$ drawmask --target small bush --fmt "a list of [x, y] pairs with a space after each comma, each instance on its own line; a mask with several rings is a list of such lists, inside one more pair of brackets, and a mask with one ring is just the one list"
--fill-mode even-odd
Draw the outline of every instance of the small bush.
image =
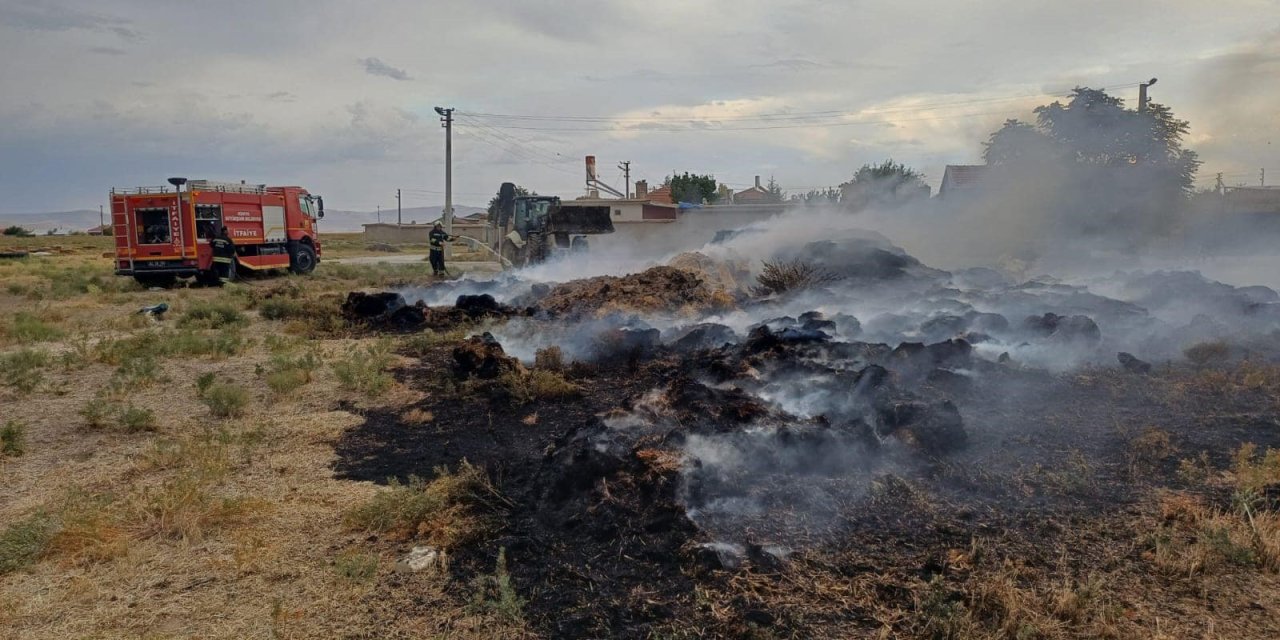
[[223, 418], [229, 418], [242, 416], [250, 398], [248, 391], [241, 387], [228, 383], [212, 383], [199, 398], [208, 407], [212, 415]]
[[1230, 356], [1230, 347], [1224, 341], [1216, 341], [1196, 344], [1184, 350], [1185, 357], [1198, 367], [1224, 362]]
[[33, 563], [45, 554], [56, 530], [56, 523], [45, 514], [39, 513], [25, 519], [9, 524], [0, 535], [0, 576], [22, 568]]
[[348, 552], [339, 556], [335, 562], [335, 570], [338, 575], [353, 582], [367, 582], [375, 577], [379, 563], [379, 558], [376, 554], [353, 552]]
[[199, 302], [192, 305], [177, 323], [179, 327], [194, 327], [215, 329], [242, 324], [246, 322], [245, 316], [236, 308], [228, 304], [220, 302]]
[[534, 368], [555, 372], [559, 372], [563, 370], [564, 366], [562, 351], [559, 346], [553, 345], [542, 349], [538, 349], [535, 353]]
[[0, 377], [6, 385], [13, 387], [22, 393], [29, 393], [35, 390], [43, 380], [43, 368], [49, 363], [49, 357], [46, 352], [32, 349], [23, 349], [0, 356]]
[[534, 396], [540, 399], [555, 399], [577, 396], [580, 392], [580, 388], [567, 380], [559, 373], [552, 371], [535, 370], [528, 373], [530, 387]]
[[482, 469], [464, 461], [454, 474], [443, 468], [436, 468], [437, 477], [429, 483], [414, 475], [406, 485], [392, 479], [387, 489], [380, 491], [368, 502], [345, 513], [344, 521], [352, 529], [384, 533], [406, 539], [415, 538], [424, 539], [435, 546], [446, 548], [478, 539], [497, 525], [493, 513], [506, 507], [506, 501], [496, 490]]
[[198, 376], [195, 382], [195, 384], [197, 391], [197, 397], [203, 398], [208, 389], [216, 382], [216, 374], [212, 372], [206, 372]]
[[157, 425], [157, 421], [154, 414], [150, 409], [129, 406], [120, 410], [118, 417], [118, 421], [122, 430], [129, 433], [134, 433], [146, 431], [154, 431]]
[[278, 395], [285, 395], [312, 381], [316, 370], [321, 366], [321, 360], [313, 353], [308, 353], [296, 358], [279, 355], [273, 357], [263, 374], [269, 388]]
[[471, 605], [474, 611], [494, 614], [508, 622], [519, 623], [523, 621], [525, 601], [516, 592], [507, 568], [505, 553], [505, 548], [500, 548], [496, 562], [494, 574], [477, 576], [473, 582], [475, 590]]
[[347, 358], [334, 362], [332, 368], [342, 388], [349, 391], [356, 391], [371, 396], [380, 395], [390, 388], [394, 380], [386, 371], [392, 364], [393, 358], [384, 345], [378, 344], [354, 353]]
[[812, 288], [840, 280], [839, 276], [829, 271], [820, 268], [799, 259], [789, 261], [769, 262], [764, 260], [762, 272], [757, 276], [757, 285], [752, 292], [759, 296], [784, 293]]
[[115, 376], [119, 385], [125, 387], [146, 387], [163, 380], [160, 364], [156, 357], [149, 355], [127, 358], [118, 366]]
[[26, 429], [25, 425], [15, 420], [8, 420], [0, 430], [0, 457], [8, 456], [13, 457], [24, 455], [26, 451]]
[[80, 409], [79, 414], [85, 419], [86, 425], [91, 428], [103, 428], [110, 425], [110, 421], [111, 409], [110, 405], [100, 398], [96, 398], [89, 401]]

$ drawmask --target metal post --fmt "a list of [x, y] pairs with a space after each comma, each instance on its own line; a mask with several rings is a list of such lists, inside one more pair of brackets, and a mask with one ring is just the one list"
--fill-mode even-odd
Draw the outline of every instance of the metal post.
[[621, 161], [619, 167], [624, 173], [625, 188], [624, 191], [624, 197], [628, 199], [631, 198], [630, 183], [630, 161]]
[[1153, 78], [1147, 82], [1139, 84], [1139, 96], [1138, 113], [1146, 113], [1148, 106], [1148, 87], [1156, 84], [1158, 78]]
[[396, 195], [397, 203], [397, 226], [398, 228], [402, 227], [402, 218], [401, 195], [401, 191], [398, 187]]
[[445, 204], [442, 218], [445, 232], [452, 235], [453, 210], [452, 203], [452, 128], [454, 108], [435, 107], [435, 111], [441, 116], [441, 122], [446, 134], [445, 157]]

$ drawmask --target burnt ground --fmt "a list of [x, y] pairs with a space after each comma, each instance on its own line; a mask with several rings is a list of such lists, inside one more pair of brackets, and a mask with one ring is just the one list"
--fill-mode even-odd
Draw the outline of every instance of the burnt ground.
[[[451, 364], [450, 347], [441, 346], [398, 374], [405, 384], [437, 391], [417, 406], [435, 416], [428, 426], [403, 425], [398, 414], [371, 411], [336, 443], [338, 477], [379, 482], [421, 476], [468, 461], [484, 467], [512, 505], [499, 532], [453, 552], [449, 576], [461, 601], [469, 598], [473, 576], [492, 572], [499, 548], [504, 550], [531, 629], [542, 637], [849, 637], [884, 631], [906, 637], [1131, 637], [1168, 633], [1262, 638], [1280, 636], [1280, 594], [1271, 575], [1241, 564], [1195, 575], [1174, 575], [1153, 565], [1151, 534], [1164, 523], [1158, 496], [1166, 490], [1185, 492], [1225, 510], [1232, 506], [1230, 488], [1179, 473], [1180, 460], [1190, 460], [1218, 474], [1243, 442], [1280, 447], [1280, 404], [1272, 386], [1249, 388], [1222, 382], [1229, 374], [1160, 367], [1150, 376], [1103, 369], [1062, 376], [994, 366], [975, 379], [922, 382], [914, 393], [954, 401], [964, 419], [969, 443], [935, 455], [905, 455], [868, 476], [857, 492], [833, 487], [830, 513], [812, 526], [791, 526], [785, 553], [771, 553], [750, 544], [771, 542], [770, 522], [814, 517], [776, 503], [744, 533], [742, 558], [726, 558], [698, 545], [714, 540], [684, 512], [680, 464], [663, 455], [681, 436], [660, 433], [616, 456], [593, 444], [604, 414], [632, 406], [652, 390], [671, 382], [682, 366], [676, 357], [571, 370], [581, 395], [514, 406], [507, 399], [470, 394], [442, 381]], [[440, 604], [404, 598], [402, 579], [394, 575], [380, 583], [372, 599], [397, 600], [396, 615], [430, 617]], [[774, 473], [775, 483], [803, 474], [792, 470]], [[1068, 597], [1082, 602], [1083, 614], [1061, 603]], [[400, 540], [371, 542], [402, 550]], [[732, 416], [721, 418], [720, 428], [731, 429]], [[1032, 614], [1039, 602], [1049, 614]]]

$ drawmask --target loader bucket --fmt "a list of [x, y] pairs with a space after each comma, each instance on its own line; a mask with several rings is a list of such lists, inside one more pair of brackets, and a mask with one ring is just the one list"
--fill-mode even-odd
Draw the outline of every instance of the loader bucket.
[[591, 205], [576, 205], [572, 203], [562, 203], [559, 207], [555, 207], [548, 213], [548, 227], [546, 232], [556, 234], [593, 234], [612, 233], [614, 229], [609, 206]]

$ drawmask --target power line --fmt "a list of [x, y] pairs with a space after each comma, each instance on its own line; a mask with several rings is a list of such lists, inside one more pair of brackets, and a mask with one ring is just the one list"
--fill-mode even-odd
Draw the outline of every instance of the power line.
[[[473, 112], [459, 112], [475, 120], [480, 119], [539, 122], [625, 123], [630, 122], [642, 123], [653, 122], [687, 123], [742, 122], [760, 121], [764, 122], [802, 120], [821, 118], [844, 117], [872, 114], [905, 113], [925, 111], [940, 108], [973, 104], [1022, 100], [1033, 98], [1061, 96], [1061, 92], [1049, 93], [1027, 94], [932, 103], [890, 108], [874, 108], [855, 111], [843, 110], [830, 110], [803, 112], [783, 112], [764, 114], [705, 117], [667, 116], [662, 115], [627, 117], [517, 114], [508, 114]], [[556, 130], [514, 126], [509, 124], [493, 124], [492, 127], [503, 129]], [[1103, 87], [1099, 90], [1111, 90], [1136, 86], [1140, 83], [1130, 83]]]

